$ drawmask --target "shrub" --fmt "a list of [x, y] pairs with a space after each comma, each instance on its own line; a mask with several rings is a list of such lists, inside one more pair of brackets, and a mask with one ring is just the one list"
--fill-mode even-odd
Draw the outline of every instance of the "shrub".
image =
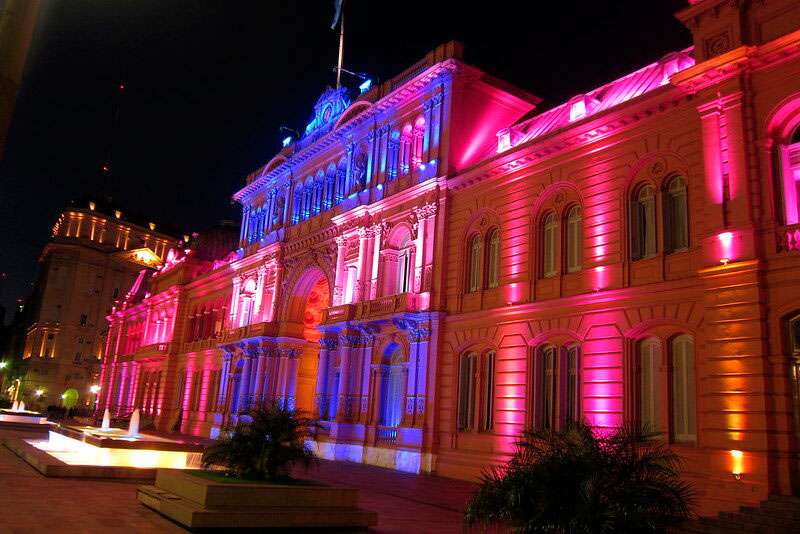
[[562, 431], [540, 431], [525, 433], [510, 461], [505, 466], [491, 469], [484, 473], [479, 490], [469, 503], [465, 513], [466, 523], [503, 524], [510, 526], [517, 532], [589, 533], [632, 532], [653, 532], [690, 517], [694, 494], [692, 486], [678, 478], [681, 458], [666, 445], [639, 427], [627, 425], [606, 436], [598, 436], [586, 423], [577, 423]]
[[274, 482], [288, 479], [289, 466], [299, 462], [308, 467], [314, 459], [313, 453], [305, 444], [314, 422], [276, 404], [272, 404], [253, 410], [231, 430], [224, 432], [218, 440], [206, 449], [203, 455], [203, 466], [207, 468], [215, 465], [225, 467], [229, 476], [249, 480], [266, 480]]

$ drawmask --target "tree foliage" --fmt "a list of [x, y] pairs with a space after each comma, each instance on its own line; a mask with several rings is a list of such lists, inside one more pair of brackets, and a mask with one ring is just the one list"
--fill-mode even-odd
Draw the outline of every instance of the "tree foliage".
[[586, 423], [577, 423], [562, 431], [537, 431], [525, 433], [516, 446], [516, 452], [506, 465], [484, 472], [479, 490], [469, 503], [465, 515], [466, 523], [503, 524], [523, 533], [544, 532], [566, 534], [580, 533], [653, 532], [691, 516], [694, 492], [690, 484], [680, 479], [681, 458], [663, 442], [636, 425], [627, 425], [605, 436], [597, 434]]
[[298, 462], [308, 467], [315, 458], [313, 452], [306, 446], [306, 441], [314, 424], [311, 420], [303, 417], [275, 403], [252, 410], [232, 429], [221, 434], [221, 437], [204, 451], [202, 462], [204, 467], [221, 466], [225, 468], [229, 476], [249, 480], [264, 480], [275, 482], [288, 479], [289, 467]]

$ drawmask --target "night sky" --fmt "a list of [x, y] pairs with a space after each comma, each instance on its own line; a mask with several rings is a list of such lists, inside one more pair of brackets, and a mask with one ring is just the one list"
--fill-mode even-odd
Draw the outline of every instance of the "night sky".
[[[333, 0], [236, 1], [232, 0], [51, 0], [35, 34], [4, 160], [0, 164], [0, 270], [9, 274], [2, 300], [11, 316], [14, 299], [29, 293], [39, 254], [58, 215], [72, 198], [109, 193], [123, 209], [140, 211], [184, 231], [199, 231], [223, 219], [239, 218], [229, 198], [244, 182], [245, 175], [269, 160], [279, 150], [282, 124], [302, 131], [320, 92], [336, 80], [331, 70], [336, 61], [338, 34], [330, 29]], [[438, 44], [455, 38], [465, 43], [466, 61], [544, 98], [543, 110], [692, 44], [690, 34], [672, 15], [688, 3], [683, 0], [609, 0], [605, 2], [510, 2], [418, 1], [387, 2], [348, 0], [346, 16], [345, 68], [385, 80], [402, 71]], [[113, 167], [109, 177], [102, 177], [99, 171], [111, 148]], [[115, 107], [121, 110], [117, 129], [112, 128]], [[116, 91], [120, 80], [127, 85], [121, 98]], [[379, 7], [391, 6], [391, 14], [384, 14]]]

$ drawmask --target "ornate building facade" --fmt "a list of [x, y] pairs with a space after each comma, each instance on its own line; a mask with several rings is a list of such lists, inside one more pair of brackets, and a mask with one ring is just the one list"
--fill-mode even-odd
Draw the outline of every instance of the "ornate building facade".
[[253, 174], [233, 197], [244, 209], [238, 248], [228, 255], [200, 258], [183, 252], [158, 273], [139, 280], [126, 301], [111, 314], [100, 405], [123, 413], [140, 406], [161, 428], [212, 436], [256, 403], [275, 400], [311, 413], [324, 422], [315, 442], [321, 456], [457, 477], [476, 477], [485, 465], [504, 461], [525, 428], [558, 428], [582, 418], [602, 432], [634, 419], [647, 424], [686, 459], [686, 475], [700, 490], [702, 514], [797, 490], [800, 380], [800, 285], [796, 274], [800, 261], [800, 8], [791, 1], [738, 2], [706, 0], [694, 2], [677, 16], [693, 31], [694, 45], [546, 111], [533, 113], [539, 100], [464, 63], [457, 43], [441, 46], [396, 77], [350, 100], [346, 90], [328, 90], [320, 97], [306, 132]]

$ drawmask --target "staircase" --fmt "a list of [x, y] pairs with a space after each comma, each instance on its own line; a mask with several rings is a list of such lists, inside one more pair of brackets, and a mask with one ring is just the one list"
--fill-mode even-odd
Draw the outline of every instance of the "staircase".
[[684, 523], [670, 529], [670, 534], [721, 534], [735, 532], [750, 532], [764, 534], [794, 534], [800, 532], [800, 497], [776, 495], [771, 495], [767, 501], [762, 501], [758, 507], [742, 506], [738, 512], [721, 512], [717, 518], [702, 518]]

